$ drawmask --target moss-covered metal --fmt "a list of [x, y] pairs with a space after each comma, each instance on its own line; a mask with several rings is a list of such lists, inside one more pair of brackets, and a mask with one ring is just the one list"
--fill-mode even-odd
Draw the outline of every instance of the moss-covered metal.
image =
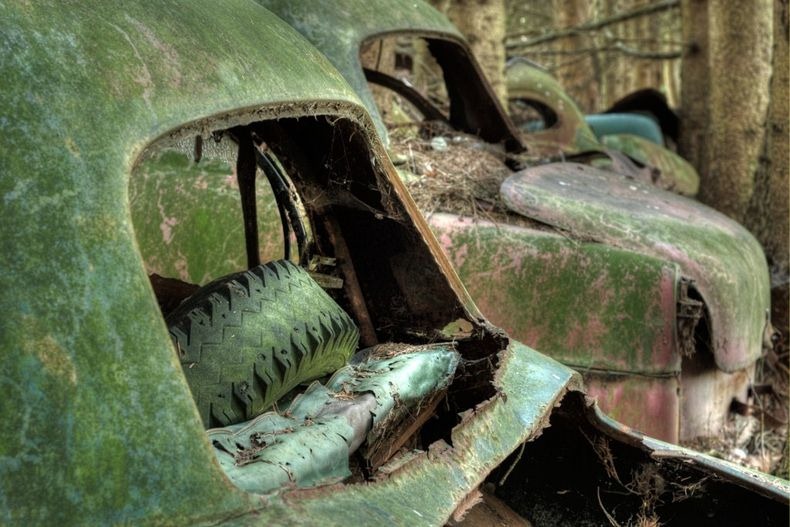
[[375, 123], [378, 133], [384, 141], [388, 141], [388, 134], [363, 71], [360, 57], [361, 45], [368, 40], [394, 34], [418, 36], [448, 41], [457, 47], [464, 70], [463, 75], [469, 79], [469, 84], [475, 84], [478, 79], [483, 79], [476, 101], [470, 103], [492, 114], [484, 117], [488, 120], [495, 121], [503, 128], [502, 136], [510, 135], [516, 142], [518, 134], [488, 83], [484, 79], [482, 70], [474, 58], [464, 37], [446, 17], [426, 2], [378, 0], [363, 1], [351, 0], [336, 0], [330, 3], [319, 0], [303, 0], [296, 2], [288, 0], [255, 0], [287, 22], [323, 52], [346, 78], [365, 104]]
[[[0, 408], [6, 424], [0, 433], [0, 521], [6, 524], [73, 524], [102, 523], [215, 524], [222, 521], [262, 524], [416, 523], [441, 523], [485, 475], [534, 430], [573, 377], [571, 370], [520, 346], [503, 354], [497, 387], [504, 393], [454, 432], [454, 449], [436, 457], [422, 455], [410, 468], [379, 483], [335, 489], [326, 494], [296, 494], [264, 501], [236, 489], [224, 476], [213, 456], [151, 290], [131, 224], [127, 182], [137, 157], [145, 145], [175, 127], [221, 113], [265, 110], [264, 115], [293, 115], [331, 106], [363, 119], [359, 100], [327, 61], [294, 32], [254, 4], [240, 1], [218, 6], [210, 2], [192, 1], [157, 6], [127, 2], [122, 10], [95, 1], [61, 10], [52, 3], [0, 5], [0, 70], [5, 82], [0, 98], [3, 151], [0, 160], [3, 230], [0, 348], [3, 354], [5, 394]], [[380, 147], [373, 155], [378, 163], [387, 163]]]
[[144, 271], [128, 213], [128, 177], [136, 156], [147, 142], [171, 128], [214, 113], [277, 102], [312, 99], [316, 93], [357, 106], [357, 98], [321, 54], [255, 4], [238, 1], [219, 8], [210, 2], [178, 2], [157, 6], [129, 2], [122, 7], [98, 2], [86, 2], [66, 8], [55, 2], [0, 4], [0, 76], [0, 129], [4, 138], [0, 166], [2, 273], [0, 344], [4, 367], [4, 394], [0, 409], [6, 423], [0, 432], [0, 522], [7, 524], [174, 523], [212, 522], [256, 507], [253, 499], [233, 490], [214, 461]]
[[[269, 106], [284, 115], [332, 107], [363, 118], [360, 101], [331, 64], [299, 35], [253, 2], [235, 1], [219, 6], [211, 2], [193, 1], [155, 5], [133, 2], [118, 6], [89, 1], [64, 9], [57, 2], [0, 3], [0, 74], [4, 80], [0, 96], [0, 129], [3, 135], [0, 175], [1, 254], [0, 349], [3, 357], [5, 394], [0, 409], [6, 423], [0, 432], [0, 522], [5, 524], [170, 523], [175, 524], [214, 523], [261, 507], [260, 501], [235, 489], [221, 473], [207, 441], [146, 276], [130, 218], [128, 179], [138, 155], [148, 143], [170, 130], [223, 112], [257, 112]], [[278, 506], [265, 513], [269, 523], [278, 517]]]
[[[767, 287], [767, 270], [750, 237], [734, 224], [732, 235], [722, 233], [721, 243], [728, 247], [727, 252], [709, 248], [715, 245], [705, 240], [693, 240], [698, 233], [691, 225], [682, 238], [700, 260], [719, 262], [709, 268], [690, 263], [684, 248], [676, 247], [670, 236], [663, 240], [660, 251], [646, 250], [642, 245], [630, 243], [631, 231], [644, 232], [652, 227], [615, 211], [609, 214], [605, 200], [592, 204], [600, 213], [589, 226], [576, 232], [574, 220], [556, 223], [572, 238], [597, 242], [577, 245], [578, 259], [587, 251], [604, 268], [603, 252], [592, 246], [600, 243], [616, 249], [619, 254], [631, 253], [628, 257], [637, 268], [645, 269], [653, 264], [635, 263], [661, 260], [667, 268], [680, 268], [682, 275], [697, 279], [709, 293], [705, 295], [706, 307], [718, 321], [712, 330], [725, 332], [713, 337], [718, 363], [729, 370], [751, 364], [761, 352], [761, 341], [755, 337], [765, 328], [763, 293]], [[379, 132], [384, 131], [359, 60], [360, 45], [367, 39], [382, 35], [416, 35], [443, 39], [466, 50], [464, 42], [449, 22], [424, 2], [405, 0], [342, 1], [331, 5], [317, 1], [293, 2], [282, 0], [257, 0], [268, 6], [320, 48], [350, 81], [376, 120]], [[650, 169], [642, 169], [621, 154], [615, 156], [597, 140], [578, 108], [551, 76], [530, 64], [516, 62], [509, 71], [526, 76], [522, 85], [559, 114], [572, 125], [550, 140], [532, 142], [529, 133], [526, 138], [530, 150], [523, 159], [528, 163], [545, 160], [545, 155], [588, 152], [611, 168], [619, 170], [607, 183], [624, 195], [631, 193], [631, 177], [644, 177], [647, 182], [656, 179]], [[470, 265], [461, 270], [485, 313], [502, 322], [505, 308], [514, 310], [507, 320], [517, 319], [523, 309], [514, 297], [531, 285], [502, 281], [505, 292], [494, 288], [491, 281], [488, 288], [477, 287], [470, 277], [489, 272], [483, 267], [489, 260], [488, 249], [499, 244], [458, 243], [450, 257], [479, 261], [481, 267]], [[626, 327], [636, 331], [628, 312], [601, 314], [602, 306], [615, 307], [592, 297], [592, 288], [588, 297], [579, 292], [576, 297], [589, 300], [566, 306], [573, 309], [584, 303], [585, 314], [576, 315], [579, 321], [603, 320], [614, 325], [602, 332], [610, 336], [605, 345], [594, 344], [615, 354], [609, 365], [623, 365], [622, 357], [644, 349], [644, 342], [656, 342], [657, 335], [670, 333], [669, 327], [677, 321], [671, 308], [663, 310], [663, 333], [657, 332], [655, 319], [647, 329], [641, 346], [633, 346], [630, 330], [628, 345], [614, 352], [617, 332]], [[562, 326], [562, 311], [549, 309], [542, 314], [557, 317], [534, 324], [513, 322], [509, 329], [516, 338], [530, 339], [539, 333], [536, 327], [551, 327], [562, 334], [543, 337], [540, 349], [565, 356], [582, 354], [588, 348], [576, 338], [576, 326]], [[682, 192], [696, 192], [695, 178], [682, 167], [678, 173], [679, 183], [673, 181], [674, 173], [662, 174], [656, 184]], [[730, 307], [742, 291], [749, 297], [748, 306], [739, 305], [736, 312], [748, 314], [730, 327], [720, 322], [737, 320]], [[564, 285], [581, 282], [564, 280], [573, 274], [570, 268], [542, 271]], [[558, 164], [555, 180], [556, 204], [563, 202], [563, 166]], [[653, 301], [658, 282], [653, 280], [651, 288], [644, 290], [643, 306]], [[459, 66], [467, 77], [479, 77], [481, 73], [472, 60], [472, 67]], [[742, 268], [747, 262], [755, 266], [756, 272], [746, 277]], [[574, 350], [562, 350], [562, 342], [580, 345]], [[707, 208], [690, 213], [692, 217], [707, 216]], [[566, 209], [558, 208], [551, 212], [561, 220]], [[542, 291], [531, 291], [532, 298], [548, 298]], [[520, 255], [521, 246], [513, 244], [509, 250]], [[481, 113], [480, 108], [470, 104], [466, 111]], [[674, 225], [679, 231], [685, 228], [681, 220]], [[507, 303], [491, 300], [512, 296]], [[668, 158], [667, 163], [673, 170], [678, 165]], [[664, 291], [669, 290], [669, 278], [665, 276]], [[732, 257], [734, 271], [726, 271]], [[591, 270], [587, 284], [595, 284]], [[613, 159], [601, 159], [601, 153], [611, 155]], [[610, 225], [619, 225], [619, 231], [606, 227]], [[619, 276], [628, 276], [623, 266]], [[590, 193], [584, 199], [598, 199]], [[662, 363], [663, 359], [656, 357], [654, 364]]]
[[659, 259], [601, 244], [580, 242], [553, 233], [446, 214], [434, 214], [429, 219], [434, 232], [478, 305], [491, 321], [530, 345], [579, 370], [595, 369], [648, 374], [674, 374], [680, 371], [680, 357], [677, 351], [675, 324], [679, 271], [676, 265]]
[[551, 74], [532, 64], [525, 61], [513, 61], [506, 70], [506, 77], [509, 99], [534, 101], [546, 106], [555, 114], [556, 120], [552, 125], [537, 131], [525, 132], [531, 150], [538, 154], [549, 155], [557, 155], [561, 152], [568, 154], [603, 150], [602, 145], [584, 118], [584, 114]]
[[679, 387], [681, 360], [676, 329], [679, 271], [676, 264], [634, 252], [596, 243], [573, 240], [556, 233], [445, 214], [432, 214], [429, 219], [433, 230], [477, 304], [491, 321], [534, 348], [538, 349], [583, 373], [589, 394], [597, 397], [601, 408], [616, 419], [655, 437], [677, 443], [681, 427]]
[[[246, 269], [245, 239], [238, 187], [233, 164], [230, 160], [235, 154], [235, 150], [226, 139], [221, 145], [223, 149], [231, 149], [226, 157], [204, 151], [202, 161], [196, 165], [191, 156], [176, 150], [167, 150], [145, 159], [137, 166], [129, 186], [129, 197], [133, 222], [140, 250], [144, 259], [147, 272], [202, 285], [215, 278]], [[256, 186], [261, 262], [283, 258], [283, 244], [278, 211], [270, 188], [264, 183]], [[206, 240], [211, 240], [212, 250], [206, 250]]]
[[760, 245], [746, 229], [723, 215], [693, 200], [635, 181], [624, 186], [619, 175], [578, 164], [566, 163], [530, 168], [510, 177], [502, 186], [501, 195], [507, 206], [514, 212], [598, 242], [676, 262], [683, 276], [691, 278], [707, 306], [711, 332], [711, 345], [718, 367], [729, 372], [749, 366], [760, 356], [767, 313], [770, 303], [767, 265]]

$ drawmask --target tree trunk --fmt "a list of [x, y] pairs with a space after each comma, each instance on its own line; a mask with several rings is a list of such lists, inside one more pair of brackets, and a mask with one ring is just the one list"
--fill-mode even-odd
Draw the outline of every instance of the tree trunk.
[[788, 126], [788, 116], [790, 112], [790, 65], [788, 61], [788, 41], [790, 33], [790, 23], [788, 19], [788, 0], [774, 0], [774, 22], [773, 72], [770, 84], [770, 100], [768, 108], [768, 119], [763, 148], [754, 182], [754, 191], [744, 223], [763, 245], [772, 271], [772, 322], [787, 338], [790, 331], [788, 316], [790, 264], [790, 153], [790, 130]]
[[773, 32], [765, 28], [772, 28], [773, 12], [772, 0], [752, 0], [747, 4], [725, 0], [711, 0], [709, 7], [709, 38], [710, 64], [708, 80], [710, 99], [708, 147], [709, 171], [701, 173], [700, 199], [742, 223], [754, 190], [755, 177], [762, 148], [768, 108]]
[[445, 13], [467, 39], [476, 58], [483, 69], [498, 98], [505, 104], [507, 97], [507, 89], [504, 76], [505, 58], [504, 40], [505, 36], [505, 0], [432, 0], [433, 5]]
[[[595, 34], [567, 36], [553, 43], [551, 48], [559, 54], [561, 67], [557, 67], [553, 72], [566, 91], [578, 94], [576, 101], [582, 108], [588, 109], [594, 106], [599, 97], [601, 70], [600, 57], [595, 53], [586, 53], [578, 50], [595, 48]], [[562, 29], [573, 28], [595, 18], [595, 10], [598, 5], [582, 0], [553, 0], [555, 16], [555, 27]]]
[[681, 124], [678, 149], [680, 154], [692, 164], [700, 174], [708, 174], [707, 142], [709, 110], [709, 87], [708, 83], [709, 71], [708, 14], [708, 0], [683, 0], [681, 5], [682, 39], [685, 44], [681, 67], [681, 106], [679, 111]]

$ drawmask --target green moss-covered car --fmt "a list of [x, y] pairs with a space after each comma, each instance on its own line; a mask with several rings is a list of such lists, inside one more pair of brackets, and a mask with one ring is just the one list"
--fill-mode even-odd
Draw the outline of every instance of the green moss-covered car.
[[[505, 335], [481, 317], [395, 174], [361, 102], [329, 62], [302, 37], [255, 3], [193, 0], [166, 4], [85, 2], [64, 7], [54, 2], [0, 4], [0, 123], [1, 290], [0, 350], [3, 365], [0, 440], [0, 522], [6, 525], [439, 525], [462, 514], [484, 490], [485, 500], [558, 525], [583, 516], [600, 524], [612, 515], [622, 521], [642, 515], [700, 523], [744, 520], [786, 525], [788, 485], [764, 476], [636, 434], [609, 420], [584, 396], [576, 373]], [[270, 242], [267, 222], [280, 222], [284, 238]], [[275, 201], [277, 213], [260, 208]]]

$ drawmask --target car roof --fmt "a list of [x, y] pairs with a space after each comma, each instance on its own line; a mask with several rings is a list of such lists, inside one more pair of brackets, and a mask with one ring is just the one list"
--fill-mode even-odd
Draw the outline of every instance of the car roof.
[[298, 33], [254, 2], [240, 0], [219, 4], [209, 0], [184, 0], [165, 3], [125, 2], [122, 6], [96, 0], [87, 0], [64, 7], [43, 2], [0, 3], [0, 130], [3, 136], [0, 158], [0, 269], [0, 349], [3, 355], [5, 395], [1, 413], [8, 423], [0, 431], [3, 448], [0, 521], [11, 524], [20, 520], [49, 523], [112, 523], [163, 520], [188, 524], [198, 517], [222, 519], [259, 506], [252, 498], [232, 488], [215, 462], [144, 271], [130, 217], [127, 180], [141, 152], [156, 139], [190, 122], [193, 129], [210, 131], [232, 112], [229, 122], [260, 120], [269, 116], [325, 114], [347, 115], [367, 130], [373, 127], [358, 97], [327, 59]]

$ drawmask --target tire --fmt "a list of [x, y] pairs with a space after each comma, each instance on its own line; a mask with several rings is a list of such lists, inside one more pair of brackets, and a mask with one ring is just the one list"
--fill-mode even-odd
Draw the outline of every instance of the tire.
[[186, 377], [205, 427], [225, 426], [254, 418], [300, 383], [326, 375], [343, 366], [357, 347], [359, 332], [353, 321], [303, 269], [287, 261], [276, 261], [218, 279], [203, 287], [171, 313], [166, 320]]

